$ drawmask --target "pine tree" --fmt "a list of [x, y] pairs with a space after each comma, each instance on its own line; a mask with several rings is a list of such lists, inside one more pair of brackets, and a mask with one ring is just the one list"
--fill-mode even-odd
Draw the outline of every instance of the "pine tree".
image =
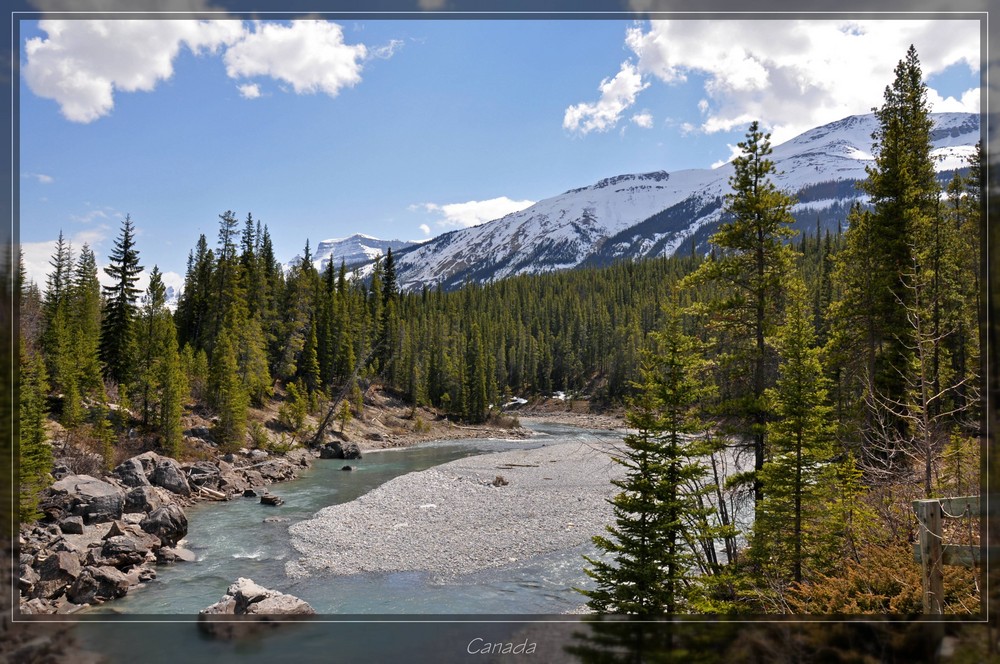
[[[924, 243], [930, 229], [938, 223], [939, 189], [930, 153], [932, 124], [920, 64], [913, 45], [896, 67], [894, 82], [885, 89], [883, 106], [874, 110], [879, 124], [873, 135], [875, 163], [867, 168], [868, 177], [861, 187], [870, 197], [871, 213], [854, 213], [846, 239], [847, 246], [834, 274], [845, 295], [832, 316], [836, 336], [840, 338], [846, 376], [852, 382], [843, 387], [863, 408], [862, 428], [869, 430], [882, 429], [891, 437], [901, 432], [906, 423], [874, 408], [879, 401], [902, 401], [906, 387], [902, 378], [912, 355], [911, 327], [905, 315], [911, 293], [902, 286], [901, 276], [910, 271], [914, 260], [914, 237]], [[850, 343], [852, 338], [863, 343], [861, 352]], [[863, 331], [848, 329], [861, 323]]]
[[249, 403], [249, 398], [239, 378], [237, 352], [232, 342], [229, 330], [223, 327], [217, 340], [211, 363], [210, 385], [211, 401], [219, 417], [219, 422], [216, 429], [216, 436], [225, 451], [234, 451], [244, 445]]
[[81, 395], [100, 396], [103, 392], [99, 351], [101, 323], [101, 288], [97, 274], [96, 257], [88, 245], [84, 243], [74, 269], [71, 302], [71, 315], [73, 338], [73, 357], [76, 365]]
[[802, 280], [797, 276], [788, 280], [788, 297], [785, 319], [775, 338], [780, 360], [778, 382], [766, 394], [775, 418], [768, 424], [770, 456], [760, 474], [765, 490], [764, 499], [756, 509], [752, 556], [766, 576], [775, 578], [778, 583], [801, 582], [806, 575], [827, 572], [830, 562], [829, 549], [838, 546], [829, 528], [838, 468], [833, 462], [833, 429], [827, 397], [828, 380], [824, 375], [815, 341], [811, 310]]
[[[773, 384], [776, 360], [766, 341], [779, 322], [784, 280], [791, 262], [791, 250], [784, 242], [793, 235], [790, 209], [795, 200], [776, 188], [770, 177], [775, 173], [768, 134], [761, 132], [756, 121], [750, 125], [745, 141], [738, 143], [742, 154], [733, 160], [735, 174], [730, 179], [731, 193], [726, 196], [725, 213], [731, 217], [711, 239], [713, 247], [718, 248], [717, 258], [705, 261], [685, 284], [691, 286], [707, 282], [721, 288], [721, 292], [710, 304], [713, 328], [718, 334], [719, 364], [725, 375], [720, 379], [723, 416], [736, 417], [739, 423], [738, 436], [751, 439], [755, 457], [754, 472], [762, 470], [766, 454], [766, 424], [768, 417], [764, 395], [766, 389]], [[762, 487], [759, 478], [754, 478], [755, 503], [762, 499]]]
[[140, 293], [135, 284], [143, 268], [139, 263], [139, 254], [135, 247], [134, 229], [130, 217], [126, 214], [120, 233], [110, 257], [110, 264], [104, 271], [113, 281], [113, 285], [102, 288], [106, 300], [100, 338], [100, 355], [106, 378], [120, 385], [126, 385], [133, 377], [133, 364], [135, 337], [136, 300]]
[[597, 589], [581, 591], [590, 598], [588, 605], [598, 613], [624, 613], [644, 616], [679, 613], [689, 597], [695, 568], [692, 544], [705, 536], [688, 517], [699, 508], [696, 494], [690, 490], [705, 474], [705, 468], [691, 459], [687, 436], [703, 431], [695, 410], [710, 391], [703, 381], [705, 362], [699, 357], [693, 340], [682, 332], [679, 313], [673, 304], [666, 309], [664, 330], [653, 334], [654, 351], [645, 353], [641, 373], [643, 380], [627, 414], [628, 425], [638, 431], [625, 437], [625, 450], [614, 460], [626, 468], [626, 478], [612, 482], [623, 491], [612, 499], [616, 525], [606, 527], [611, 537], [597, 536], [592, 539], [597, 547], [614, 558], [614, 562], [584, 556], [591, 567], [585, 572], [597, 582]]
[[28, 354], [22, 340], [19, 356], [20, 372], [18, 469], [19, 489], [18, 513], [21, 522], [31, 521], [38, 517], [37, 507], [40, 492], [46, 486], [53, 463], [51, 449], [46, 441], [45, 423], [46, 419], [46, 400], [48, 389], [45, 366], [39, 353]]

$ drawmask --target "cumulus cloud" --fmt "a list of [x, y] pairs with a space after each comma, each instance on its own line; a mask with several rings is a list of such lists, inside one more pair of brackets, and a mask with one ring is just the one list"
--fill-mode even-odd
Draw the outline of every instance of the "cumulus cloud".
[[569, 131], [585, 134], [595, 131], [603, 132], [615, 126], [619, 120], [622, 113], [634, 104], [636, 95], [650, 84], [642, 82], [640, 73], [633, 62], [627, 61], [622, 63], [620, 71], [612, 78], [602, 80], [598, 88], [602, 95], [597, 102], [572, 105], [566, 109], [562, 126]]
[[242, 23], [234, 21], [71, 20], [41, 20], [38, 27], [48, 36], [29, 39], [25, 44], [24, 78], [28, 86], [36, 95], [55, 100], [66, 118], [75, 122], [88, 123], [112, 112], [115, 92], [151, 91], [160, 82], [173, 76], [173, 61], [183, 45], [195, 53], [216, 52], [221, 46], [235, 42], [243, 33]]
[[248, 99], [255, 99], [261, 97], [260, 87], [256, 84], [246, 84], [238, 86], [238, 88], [242, 97]]
[[431, 231], [431, 229], [429, 225], [425, 224], [420, 224], [419, 228], [424, 235], [430, 235]]
[[[578, 104], [567, 109], [565, 118], [603, 118], [603, 123], [592, 122], [602, 130], [614, 125], [625, 109], [634, 103], [636, 94], [655, 80], [668, 85], [679, 85], [694, 79], [702, 81], [704, 96], [697, 105], [703, 121], [696, 129], [708, 133], [731, 130], [757, 119], [772, 130], [772, 142], [779, 143], [811, 127], [852, 115], [866, 113], [881, 103], [884, 87], [893, 81], [895, 64], [904, 57], [909, 44], [916, 46], [925, 78], [953, 66], [963, 64], [978, 73], [980, 65], [979, 22], [960, 20], [934, 21], [919, 20], [869, 21], [819, 20], [772, 21], [768, 20], [727, 21], [663, 20], [634, 25], [626, 31], [625, 44], [635, 57], [623, 66], [620, 76], [628, 72], [635, 95], [617, 95], [618, 105], [604, 104], [609, 111], [597, 113], [598, 105]], [[928, 98], [933, 111], [979, 109], [979, 89], [972, 89], [957, 99], [930, 91]], [[602, 102], [606, 97], [607, 79], [602, 84]]]
[[345, 44], [342, 26], [331, 22], [315, 20], [299, 20], [289, 24], [255, 23], [255, 30], [227, 49], [224, 56], [227, 74], [233, 78], [247, 78], [257, 76], [268, 76], [289, 84], [295, 92], [300, 94], [322, 92], [332, 97], [336, 96], [343, 87], [350, 87], [360, 83], [362, 64], [369, 50], [362, 44]]
[[533, 205], [536, 201], [526, 200], [517, 201], [504, 196], [491, 199], [439, 205], [434, 203], [426, 203], [416, 206], [439, 216], [437, 225], [444, 227], [469, 227], [500, 218], [508, 214], [522, 210]]
[[643, 111], [642, 113], [634, 114], [631, 118], [631, 122], [642, 128], [649, 129], [653, 127], [653, 116], [647, 111]]
[[397, 39], [370, 50], [363, 44], [346, 44], [341, 25], [322, 20], [298, 20], [287, 23], [244, 22], [235, 20], [202, 21], [184, 20], [41, 20], [38, 25], [45, 35], [25, 41], [24, 78], [30, 90], [40, 97], [56, 100], [64, 117], [73, 122], [88, 123], [110, 114], [114, 107], [116, 93], [154, 90], [158, 84], [173, 77], [173, 62], [183, 47], [197, 54], [222, 54], [228, 76], [239, 81], [238, 89], [244, 98], [255, 99], [263, 93], [258, 83], [244, 80], [264, 76], [281, 81], [298, 94], [322, 92], [334, 98], [342, 89], [360, 83], [363, 64], [369, 57], [390, 59], [404, 43]]

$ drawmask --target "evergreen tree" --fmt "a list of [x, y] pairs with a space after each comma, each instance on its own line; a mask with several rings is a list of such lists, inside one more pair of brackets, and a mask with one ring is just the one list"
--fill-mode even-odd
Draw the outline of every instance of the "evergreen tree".
[[833, 429], [827, 397], [827, 381], [820, 362], [806, 289], [800, 278], [794, 277], [788, 280], [788, 298], [784, 322], [777, 332], [775, 340], [780, 359], [777, 384], [766, 393], [775, 417], [768, 425], [770, 456], [760, 474], [765, 490], [765, 497], [756, 509], [752, 556], [764, 574], [780, 583], [801, 582], [807, 574], [826, 573], [833, 559], [829, 551], [837, 548], [836, 534], [830, 531], [830, 520], [837, 481], [837, 468], [833, 461]]
[[99, 352], [99, 345], [101, 325], [101, 288], [97, 274], [96, 257], [87, 244], [83, 244], [73, 275], [73, 291], [71, 299], [71, 315], [73, 338], [73, 356], [76, 366], [81, 394], [99, 397], [103, 392]]
[[[930, 153], [932, 123], [918, 55], [912, 45], [895, 69], [895, 81], [885, 89], [883, 106], [875, 110], [879, 125], [873, 136], [874, 165], [867, 167], [868, 178], [861, 185], [871, 202], [872, 213], [854, 214], [846, 239], [847, 247], [834, 275], [845, 293], [833, 317], [837, 337], [841, 338], [846, 377], [854, 381], [843, 388], [864, 406], [863, 428], [869, 430], [889, 428], [884, 435], [892, 437], [906, 428], [903, 420], [886, 421], [893, 418], [877, 408], [876, 403], [901, 401], [906, 390], [903, 377], [912, 355], [911, 327], [907, 320], [906, 310], [912, 294], [902, 286], [901, 276], [911, 269], [915, 257], [913, 239], [924, 242], [930, 229], [938, 223], [939, 189]], [[852, 339], [863, 343], [861, 352], [850, 344]], [[847, 329], [861, 322], [864, 332]]]
[[31, 521], [38, 517], [37, 506], [40, 492], [48, 483], [53, 462], [51, 449], [46, 440], [46, 400], [48, 389], [45, 366], [40, 353], [28, 354], [22, 340], [19, 356], [20, 371], [18, 461], [19, 497], [18, 512], [21, 523]]
[[244, 445], [249, 403], [249, 397], [239, 378], [237, 352], [234, 346], [228, 329], [223, 328], [216, 343], [216, 348], [212, 355], [210, 381], [210, 389], [213, 405], [219, 417], [219, 422], [216, 428], [216, 436], [223, 450], [234, 451]]
[[638, 431], [625, 437], [625, 450], [614, 460], [626, 467], [626, 478], [611, 482], [623, 491], [612, 499], [616, 525], [606, 527], [611, 537], [594, 536], [597, 547], [614, 558], [614, 563], [585, 556], [591, 567], [585, 572], [597, 582], [597, 589], [581, 591], [590, 598], [588, 605], [599, 613], [624, 613], [644, 616], [679, 613], [690, 596], [695, 569], [692, 545], [705, 534], [694, 529], [688, 515], [699, 508], [696, 495], [691, 490], [705, 474], [705, 467], [691, 460], [686, 437], [703, 430], [695, 411], [709, 391], [702, 379], [706, 368], [691, 338], [682, 332], [680, 317], [674, 304], [667, 308], [664, 330], [653, 334], [655, 351], [644, 355], [641, 373], [643, 380], [627, 414], [628, 425]]
[[113, 285], [104, 287], [105, 305], [100, 338], [100, 355], [106, 378], [120, 385], [125, 385], [132, 380], [135, 336], [136, 300], [141, 291], [134, 286], [143, 267], [139, 264], [139, 254], [135, 247], [134, 229], [130, 218], [127, 214], [109, 259], [110, 263], [105, 272], [113, 281]]
[[[795, 200], [776, 188], [770, 177], [775, 173], [768, 134], [761, 132], [756, 121], [750, 125], [745, 141], [738, 143], [742, 154], [733, 160], [734, 174], [730, 179], [731, 193], [726, 196], [725, 213], [731, 217], [710, 240], [718, 248], [717, 259], [705, 261], [685, 284], [711, 283], [722, 290], [709, 304], [712, 312], [712, 325], [717, 334], [719, 366], [724, 373], [720, 379], [723, 416], [737, 418], [737, 436], [751, 439], [755, 458], [754, 471], [760, 472], [766, 457], [766, 424], [768, 416], [764, 395], [766, 389], [773, 384], [776, 360], [766, 341], [779, 322], [784, 280], [791, 263], [791, 249], [784, 242], [793, 235], [790, 209]], [[762, 499], [762, 487], [759, 477], [753, 481], [755, 503]]]

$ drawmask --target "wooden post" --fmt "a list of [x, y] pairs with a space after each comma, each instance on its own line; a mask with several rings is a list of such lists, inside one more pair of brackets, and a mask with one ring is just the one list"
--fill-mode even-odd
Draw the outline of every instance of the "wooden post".
[[923, 589], [923, 607], [925, 614], [938, 615], [943, 614], [943, 578], [942, 515], [941, 503], [937, 500], [919, 500], [913, 502], [913, 507], [919, 523], [919, 542], [921, 554]]

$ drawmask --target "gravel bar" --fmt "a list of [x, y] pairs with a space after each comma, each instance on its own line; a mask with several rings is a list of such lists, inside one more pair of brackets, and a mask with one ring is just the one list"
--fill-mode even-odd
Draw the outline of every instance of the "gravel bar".
[[[413, 571], [427, 572], [440, 579], [513, 564], [534, 556], [571, 548], [588, 542], [612, 521], [612, 508], [606, 501], [617, 492], [610, 479], [623, 477], [624, 468], [611, 460], [614, 443], [568, 441], [531, 449], [514, 450], [459, 459], [434, 468], [397, 477], [352, 502], [323, 508], [311, 519], [294, 524], [289, 530], [292, 544], [302, 557], [286, 564], [286, 572], [293, 577], [305, 577], [317, 572], [340, 574]], [[501, 476], [508, 484], [495, 486], [496, 476]]]

